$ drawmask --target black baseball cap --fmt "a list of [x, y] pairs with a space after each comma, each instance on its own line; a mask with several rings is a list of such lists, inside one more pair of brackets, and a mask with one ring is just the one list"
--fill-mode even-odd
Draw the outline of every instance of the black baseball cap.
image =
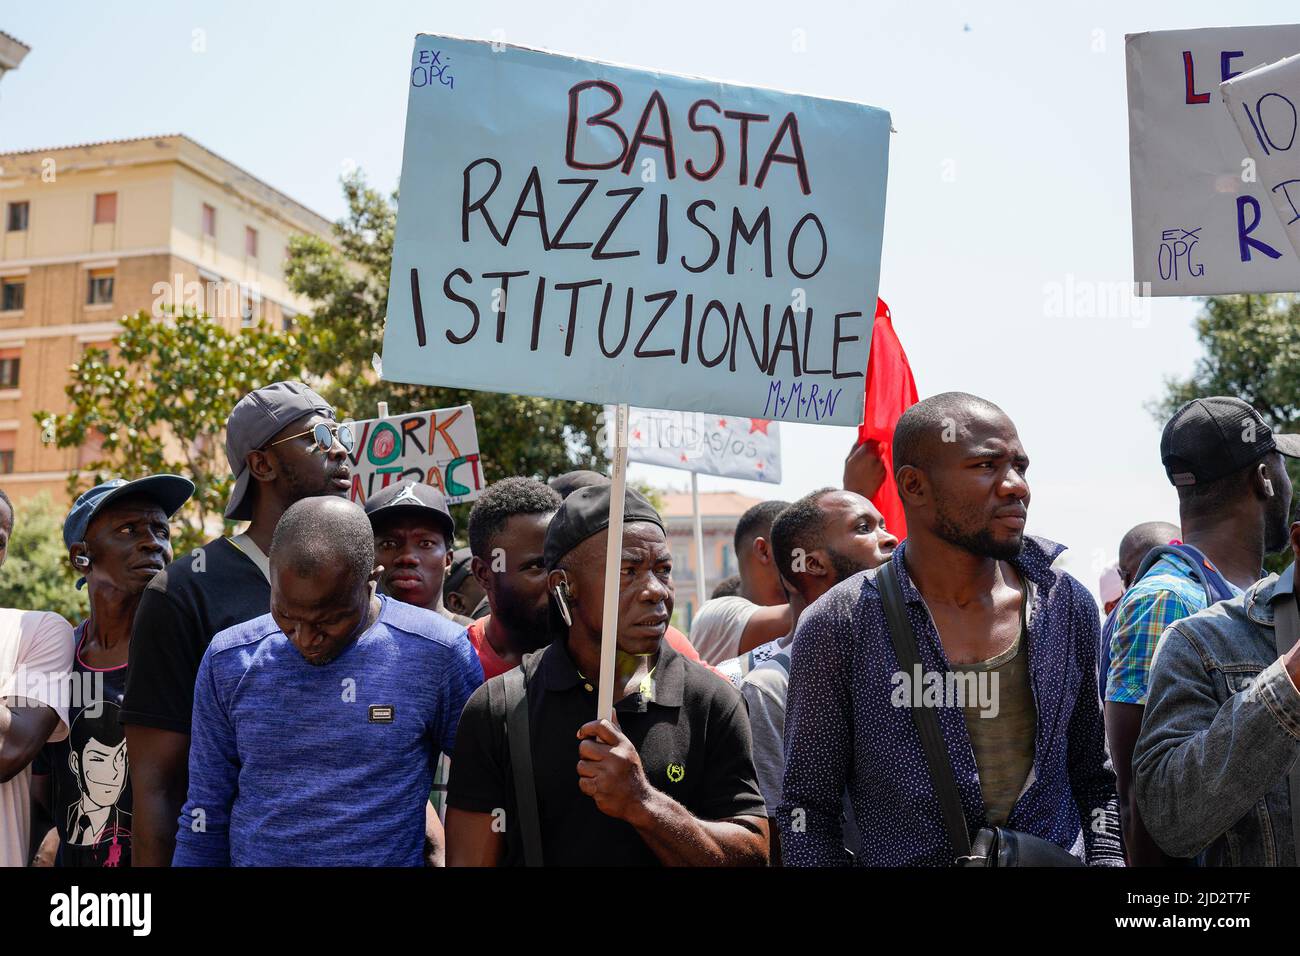
[[448, 547], [452, 544], [455, 532], [455, 524], [443, 494], [431, 486], [420, 482], [408, 481], [392, 485], [369, 497], [365, 502], [364, 509], [373, 526], [380, 517], [390, 517], [402, 510], [420, 514], [437, 524], [444, 533]]
[[611, 480], [608, 476], [589, 470], [575, 470], [550, 478], [546, 483], [560, 495], [562, 499], [567, 499], [572, 493], [581, 488], [611, 484]]
[[[581, 487], [569, 495], [549, 523], [544, 544], [544, 561], [548, 570], [554, 569], [562, 558], [582, 542], [608, 527], [612, 489], [612, 484]], [[666, 532], [662, 519], [648, 500], [634, 489], [627, 488], [625, 492], [624, 524], [639, 521], [653, 523]]]
[[1252, 406], [1236, 397], [1216, 396], [1191, 400], [1179, 408], [1165, 425], [1161, 440], [1161, 458], [1171, 483], [1178, 487], [1209, 483], [1248, 467], [1274, 451], [1293, 458], [1300, 458], [1300, 435], [1276, 434]]

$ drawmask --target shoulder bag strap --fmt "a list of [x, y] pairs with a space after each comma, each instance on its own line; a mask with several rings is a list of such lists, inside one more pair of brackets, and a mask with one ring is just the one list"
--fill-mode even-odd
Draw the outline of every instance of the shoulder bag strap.
[[[945, 825], [958, 858], [969, 856], [971, 852], [969, 832], [935, 708], [923, 706], [911, 706], [912, 715], [922, 743], [934, 788], [939, 799]], [[876, 579], [886, 614], [891, 638], [900, 669], [911, 677], [919, 660], [915, 635], [907, 617], [903, 594], [891, 559], [879, 568]]]
[[[1286, 654], [1300, 638], [1300, 612], [1294, 591], [1291, 596], [1280, 601], [1275, 609], [1274, 624], [1276, 648], [1280, 656]], [[1289, 773], [1289, 782], [1291, 801], [1291, 819], [1295, 849], [1296, 859], [1300, 861], [1300, 762]], [[1286, 572], [1294, 574], [1294, 570]]]
[[538, 805], [532, 760], [525, 672], [522, 664], [504, 673], [504, 684], [506, 715], [506, 726], [516, 801], [517, 825], [520, 826], [526, 867], [539, 867], [543, 865], [542, 846]]

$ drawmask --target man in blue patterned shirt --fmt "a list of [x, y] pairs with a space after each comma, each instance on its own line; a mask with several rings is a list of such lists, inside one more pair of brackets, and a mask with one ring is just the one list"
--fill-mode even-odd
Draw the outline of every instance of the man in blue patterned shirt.
[[860, 863], [872, 866], [951, 866], [958, 852], [949, 836], [911, 708], [934, 705], [970, 835], [983, 826], [1003, 826], [1053, 842], [1090, 865], [1123, 865], [1117, 822], [1115, 780], [1106, 760], [1096, 687], [1097, 605], [1080, 582], [1050, 566], [1063, 547], [1023, 534], [1030, 492], [1024, 475], [1029, 462], [1013, 424], [997, 406], [970, 394], [945, 393], [916, 404], [899, 419], [893, 442], [894, 467], [910, 535], [891, 557], [917, 643], [920, 674], [902, 672], [895, 654], [873, 568], [838, 584], [807, 610], [798, 623], [793, 648], [785, 733], [786, 769], [779, 818], [784, 863], [800, 867], [847, 863], [841, 831], [841, 796], [847, 786], [859, 830]]

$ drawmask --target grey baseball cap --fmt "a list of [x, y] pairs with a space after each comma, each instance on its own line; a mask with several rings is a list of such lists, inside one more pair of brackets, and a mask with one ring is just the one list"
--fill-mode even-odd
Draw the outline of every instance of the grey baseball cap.
[[331, 420], [335, 418], [334, 408], [306, 384], [294, 381], [282, 381], [254, 390], [240, 399], [227, 420], [225, 446], [230, 467], [236, 481], [224, 513], [226, 518], [234, 520], [252, 520], [252, 505], [248, 492], [251, 479], [246, 460], [249, 453], [262, 447], [281, 430], [304, 416], [317, 413]]

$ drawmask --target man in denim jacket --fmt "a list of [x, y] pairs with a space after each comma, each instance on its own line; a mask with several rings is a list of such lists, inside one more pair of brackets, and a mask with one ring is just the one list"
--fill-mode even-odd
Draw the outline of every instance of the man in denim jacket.
[[[1167, 853], [1184, 858], [1200, 854], [1201, 863], [1212, 866], [1296, 866], [1288, 776], [1300, 753], [1300, 643], [1279, 656], [1275, 641], [1275, 615], [1295, 598], [1295, 562], [1280, 574], [1270, 575], [1239, 596], [1172, 624], [1163, 634], [1153, 665], [1144, 723], [1133, 754], [1138, 804], [1149, 833]], [[1290, 526], [1291, 547], [1300, 560], [1300, 521]]]

